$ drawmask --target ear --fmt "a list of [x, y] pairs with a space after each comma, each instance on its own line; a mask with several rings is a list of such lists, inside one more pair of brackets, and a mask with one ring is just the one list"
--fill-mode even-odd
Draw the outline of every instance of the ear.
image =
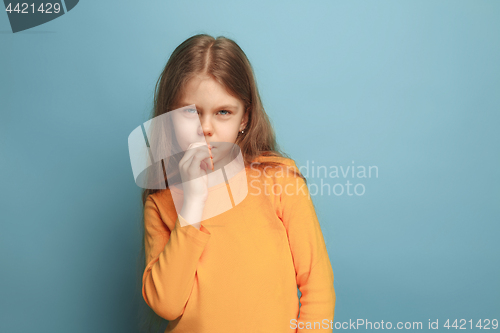
[[248, 121], [248, 112], [245, 112], [242, 118], [242, 119], [239, 131], [244, 130], [246, 128]]

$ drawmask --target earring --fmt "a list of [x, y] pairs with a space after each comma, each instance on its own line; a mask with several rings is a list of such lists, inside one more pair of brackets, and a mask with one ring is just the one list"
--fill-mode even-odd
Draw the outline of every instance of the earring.
[[244, 131], [244, 130], [242, 130], [241, 132], [243, 135]]

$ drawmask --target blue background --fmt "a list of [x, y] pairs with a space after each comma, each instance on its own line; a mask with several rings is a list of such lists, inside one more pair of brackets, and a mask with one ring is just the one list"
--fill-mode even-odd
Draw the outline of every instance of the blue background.
[[[264, 106], [275, 128], [279, 144], [301, 166], [377, 166], [378, 178], [322, 178], [329, 184], [363, 183], [365, 195], [313, 195], [334, 272], [337, 297], [335, 322], [364, 319], [376, 322], [421, 321], [426, 331], [429, 319], [442, 325], [446, 319], [500, 319], [500, 226], [500, 115], [500, 1], [287, 1], [272, 3], [265, 1], [210, 1], [146, 1], [81, 1], [71, 12], [40, 26], [13, 35], [6, 13], [0, 13], [0, 220], [0, 332], [137, 332], [136, 310], [143, 296], [136, 293], [136, 262], [140, 247], [141, 210], [140, 189], [134, 182], [126, 141], [131, 131], [149, 118], [155, 82], [174, 48], [193, 34], [204, 33], [232, 38], [242, 47], [253, 65]], [[321, 184], [321, 178], [308, 176], [308, 184]]]

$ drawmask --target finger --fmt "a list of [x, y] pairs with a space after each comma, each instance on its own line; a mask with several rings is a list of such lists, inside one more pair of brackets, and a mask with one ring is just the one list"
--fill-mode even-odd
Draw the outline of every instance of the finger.
[[183, 173], [187, 173], [190, 178], [197, 177], [199, 174], [201, 160], [206, 159], [209, 155], [208, 149], [198, 148], [193, 148], [187, 151], [179, 163], [179, 168], [185, 172]]
[[207, 172], [209, 167], [207, 163], [206, 164], [205, 160], [202, 160], [201, 163], [201, 168], [206, 172]]
[[200, 169], [201, 161], [204, 159], [209, 158], [209, 154], [208, 151], [200, 151], [193, 155], [193, 159], [191, 161], [189, 167], [188, 165], [188, 170], [193, 173], [198, 173]]
[[205, 158], [202, 162], [206, 163], [207, 164], [207, 168], [211, 170], [212, 171], [214, 171], [214, 167], [213, 160], [210, 156], [209, 158]]
[[188, 148], [189, 149], [196, 148], [202, 146], [208, 146], [206, 142], [193, 142], [195, 143], [191, 143]]
[[[186, 151], [185, 153], [179, 162], [179, 167], [180, 169], [184, 169], [184, 165], [190, 161], [191, 161], [194, 155], [194, 151], [190, 150], [192, 151]], [[189, 162], [189, 164], [186, 164], [188, 165], [191, 163]]]
[[201, 149], [195, 149], [204, 145], [206, 146], [207, 145], [199, 142], [195, 143], [191, 143], [188, 147], [183, 156], [179, 162], [179, 167], [182, 167], [186, 162], [188, 160]]

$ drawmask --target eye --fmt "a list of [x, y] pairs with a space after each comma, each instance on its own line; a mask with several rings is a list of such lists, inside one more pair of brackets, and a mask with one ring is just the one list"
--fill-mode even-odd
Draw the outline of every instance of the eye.
[[232, 112], [226, 110], [222, 110], [218, 112], [228, 112], [223, 114], [221, 115], [228, 115], [232, 113]]
[[191, 108], [186, 109], [182, 110], [182, 114], [186, 117], [191, 118], [196, 117], [198, 116], [197, 112], [198, 113], [197, 109]]

